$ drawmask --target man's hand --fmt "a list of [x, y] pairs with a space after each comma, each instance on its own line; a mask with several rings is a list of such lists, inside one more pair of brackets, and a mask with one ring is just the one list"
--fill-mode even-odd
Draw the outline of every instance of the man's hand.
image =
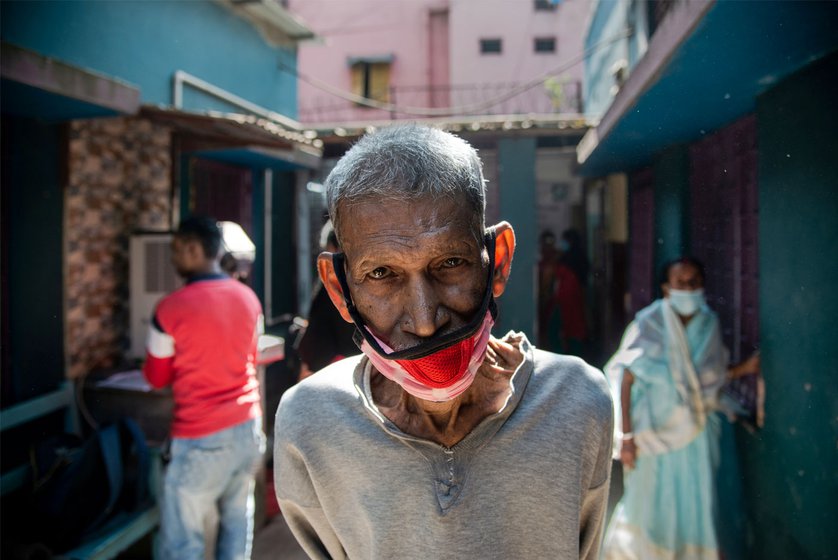
[[620, 454], [620, 459], [625, 468], [631, 469], [635, 468], [635, 464], [637, 452], [633, 436], [632, 438], [623, 439]]

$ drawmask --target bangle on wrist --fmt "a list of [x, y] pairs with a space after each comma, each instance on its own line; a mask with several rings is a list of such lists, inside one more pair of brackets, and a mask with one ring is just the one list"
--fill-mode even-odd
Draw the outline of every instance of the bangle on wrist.
[[634, 433], [632, 432], [624, 432], [621, 437], [623, 441], [624, 440], [634, 439]]

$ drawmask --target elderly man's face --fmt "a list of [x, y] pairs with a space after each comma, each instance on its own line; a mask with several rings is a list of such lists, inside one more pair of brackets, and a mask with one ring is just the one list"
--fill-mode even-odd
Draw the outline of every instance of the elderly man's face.
[[341, 241], [347, 264], [346, 277], [353, 301], [372, 332], [396, 351], [410, 348], [430, 337], [441, 336], [466, 324], [477, 312], [486, 289], [488, 258], [482, 243], [482, 232], [475, 232], [473, 209], [463, 200], [423, 198], [417, 201], [373, 201], [356, 203], [344, 210], [342, 218]]

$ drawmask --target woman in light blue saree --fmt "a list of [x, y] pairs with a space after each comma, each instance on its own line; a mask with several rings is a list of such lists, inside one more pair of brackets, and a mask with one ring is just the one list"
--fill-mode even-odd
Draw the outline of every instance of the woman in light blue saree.
[[727, 379], [758, 372], [760, 360], [756, 356], [728, 370], [728, 353], [722, 342], [718, 319], [705, 303], [703, 295], [704, 273], [701, 264], [690, 258], [682, 258], [667, 265], [662, 286], [664, 297], [639, 312], [627, 329], [619, 349], [605, 368], [612, 386], [615, 406], [615, 448], [624, 466], [624, 494], [617, 506], [606, 535], [603, 555], [606, 560], [719, 560], [714, 514], [716, 469], [718, 465], [719, 411], [719, 391]]

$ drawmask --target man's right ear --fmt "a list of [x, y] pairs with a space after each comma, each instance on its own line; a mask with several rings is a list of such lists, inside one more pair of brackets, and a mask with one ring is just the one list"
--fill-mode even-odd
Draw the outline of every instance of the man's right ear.
[[318, 271], [321, 281], [331, 300], [344, 320], [350, 323], [354, 323], [348, 311], [347, 305], [343, 295], [340, 283], [335, 272], [333, 259], [331, 252], [322, 252], [318, 257], [317, 263]]

